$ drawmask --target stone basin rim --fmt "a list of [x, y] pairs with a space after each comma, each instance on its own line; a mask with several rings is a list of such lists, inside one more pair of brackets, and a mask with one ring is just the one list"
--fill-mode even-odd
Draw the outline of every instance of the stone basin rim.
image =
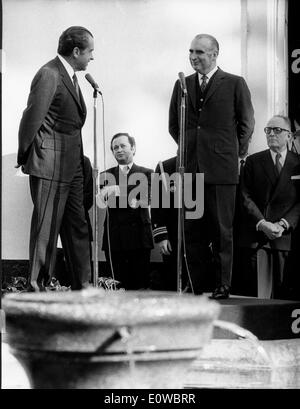
[[99, 291], [97, 288], [69, 293], [45, 293], [33, 293], [7, 294], [2, 301], [2, 306], [9, 321], [22, 317], [27, 320], [32, 317], [40, 320], [58, 322], [67, 322], [71, 325], [77, 324], [117, 326], [122, 326], [140, 324], [151, 324], [155, 322], [163, 322], [169, 319], [174, 323], [182, 320], [191, 321], [195, 320], [204, 322], [216, 319], [221, 307], [217, 302], [210, 300], [205, 296], [196, 296], [188, 294], [180, 294], [167, 292], [141, 291], [115, 292]]
[[54, 303], [67, 304], [75, 304], [82, 303], [87, 304], [96, 303], [105, 299], [111, 298], [111, 299], [115, 298], [129, 300], [150, 300], [163, 300], [161, 299], [176, 300], [181, 299], [190, 302], [203, 302], [203, 300], [212, 304], [216, 302], [212, 300], [209, 300], [207, 296], [203, 295], [195, 295], [188, 293], [181, 294], [169, 291], [154, 291], [150, 290], [140, 291], [106, 291], [100, 288], [99, 289], [93, 288], [78, 291], [62, 292], [57, 291], [37, 292], [32, 292], [10, 293], [6, 294], [3, 299], [19, 301], [31, 303], [37, 302], [50, 304]]

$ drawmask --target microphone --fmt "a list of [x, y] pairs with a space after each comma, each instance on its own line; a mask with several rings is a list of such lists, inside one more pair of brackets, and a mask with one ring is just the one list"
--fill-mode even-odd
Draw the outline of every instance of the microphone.
[[187, 95], [187, 90], [185, 76], [183, 72], [179, 72], [178, 74], [180, 82], [181, 87], [183, 94]]
[[98, 85], [93, 78], [88, 72], [85, 76], [86, 79], [91, 85], [94, 89], [96, 91], [101, 95], [102, 95], [102, 92], [100, 90]]

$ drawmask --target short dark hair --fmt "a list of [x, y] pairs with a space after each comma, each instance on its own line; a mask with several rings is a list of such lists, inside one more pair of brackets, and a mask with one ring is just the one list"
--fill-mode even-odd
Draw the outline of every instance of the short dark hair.
[[61, 35], [59, 39], [58, 49], [57, 52], [62, 56], [70, 56], [74, 48], [77, 47], [81, 50], [83, 50], [88, 47], [89, 36], [93, 37], [90, 31], [83, 27], [79, 26], [72, 26], [65, 30]]
[[129, 142], [131, 146], [131, 147], [135, 147], [136, 146], [135, 139], [135, 138], [131, 136], [127, 133], [118, 133], [114, 135], [111, 140], [111, 149], [113, 152], [113, 141], [117, 138], [121, 136], [125, 136], [127, 137]]

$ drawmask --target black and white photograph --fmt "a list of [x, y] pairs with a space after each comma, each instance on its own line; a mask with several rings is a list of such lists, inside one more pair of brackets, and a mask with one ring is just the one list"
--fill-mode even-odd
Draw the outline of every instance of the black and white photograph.
[[299, 4], [294, 0], [1, 0], [1, 260], [1, 389], [99, 389], [103, 404], [142, 407], [149, 404], [200, 405], [205, 394], [214, 391], [300, 389], [300, 91], [300, 67]]

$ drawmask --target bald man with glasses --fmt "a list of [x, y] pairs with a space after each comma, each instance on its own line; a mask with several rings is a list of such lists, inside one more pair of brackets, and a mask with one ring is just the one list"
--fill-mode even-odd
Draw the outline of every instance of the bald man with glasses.
[[296, 228], [300, 215], [300, 206], [299, 183], [292, 177], [300, 174], [300, 160], [298, 155], [286, 149], [291, 136], [291, 125], [289, 120], [286, 116], [275, 115], [268, 122], [264, 129], [269, 149], [254, 154], [248, 157], [244, 169], [241, 190], [243, 207], [245, 211], [244, 235], [241, 239], [246, 247], [252, 247], [251, 260], [246, 261], [252, 265], [252, 273], [257, 275], [258, 297], [263, 298], [285, 298], [285, 292], [289, 255], [291, 248], [291, 233]]

